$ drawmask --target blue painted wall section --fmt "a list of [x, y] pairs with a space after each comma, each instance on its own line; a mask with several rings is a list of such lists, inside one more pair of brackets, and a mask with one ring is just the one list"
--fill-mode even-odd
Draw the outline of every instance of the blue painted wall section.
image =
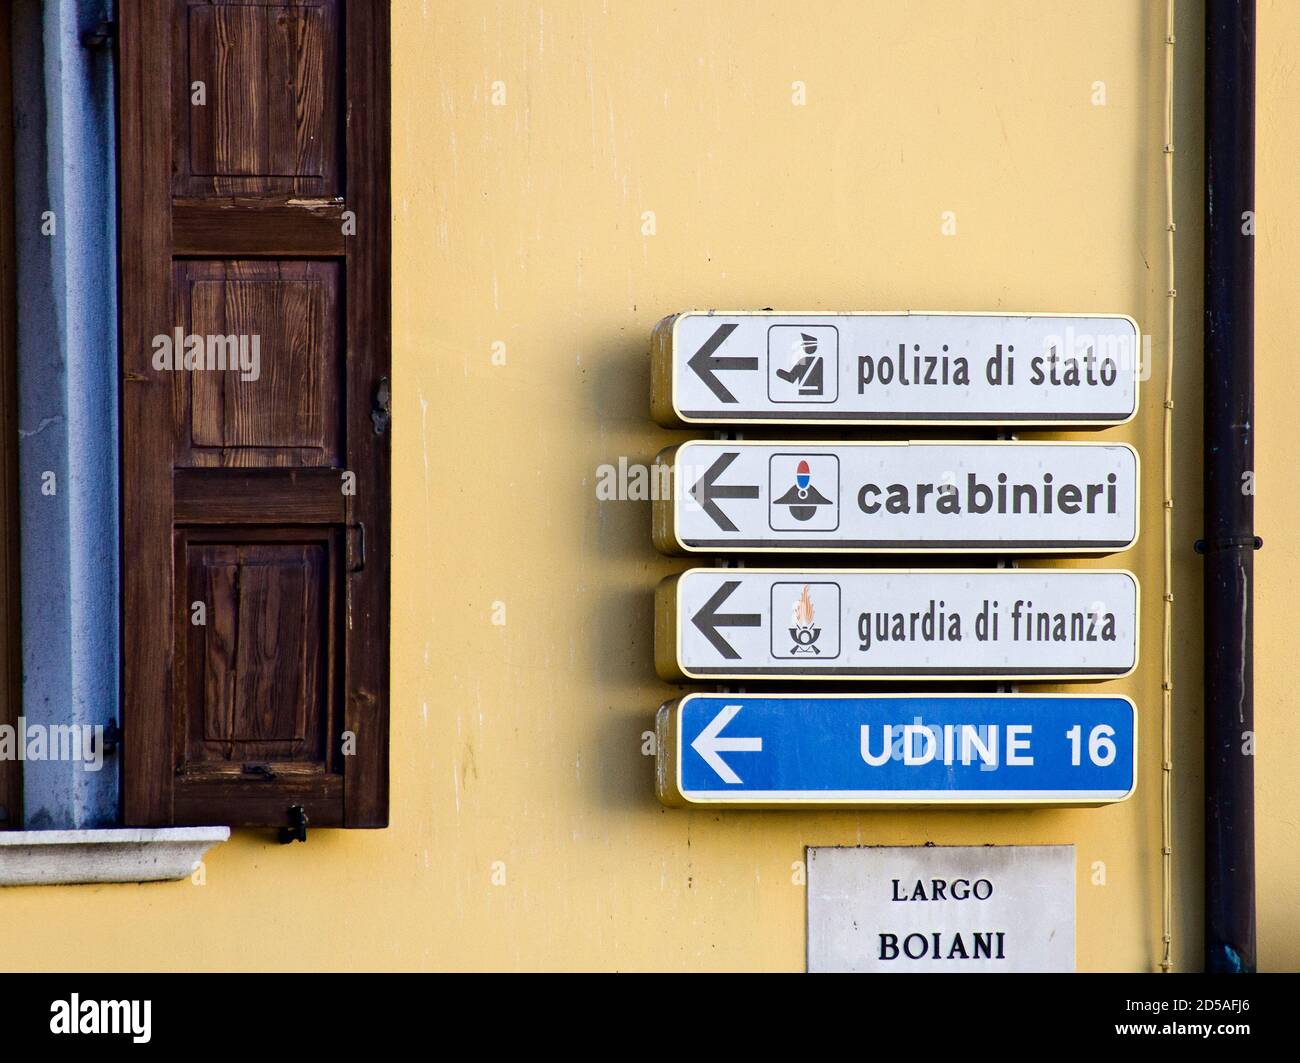
[[[18, 321], [23, 678], [23, 715], [28, 726], [105, 725], [116, 719], [119, 694], [118, 480], [115, 129], [111, 49], [85, 47], [80, 36], [111, 13], [106, 0], [15, 0], [13, 11]], [[113, 753], [97, 772], [74, 760], [27, 760], [23, 767], [25, 823], [27, 830], [111, 826], [118, 818], [118, 757]]]

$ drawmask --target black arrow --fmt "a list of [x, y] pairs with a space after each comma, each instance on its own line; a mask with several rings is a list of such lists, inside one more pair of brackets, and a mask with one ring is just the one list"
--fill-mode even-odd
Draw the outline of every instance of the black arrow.
[[689, 491], [691, 495], [718, 526], [725, 531], [734, 532], [739, 529], [713, 500], [723, 498], [744, 498], [753, 499], [759, 497], [759, 487], [752, 485], [730, 485], [716, 486], [715, 481], [739, 455], [739, 452], [725, 452], [710, 467]]
[[721, 382], [715, 375], [715, 371], [746, 370], [756, 370], [759, 366], [758, 357], [715, 357], [713, 353], [737, 327], [736, 323], [722, 324], [688, 361], [688, 365], [719, 400], [725, 403], [737, 403], [737, 399]]
[[740, 581], [725, 581], [693, 618], [692, 622], [711, 644], [725, 659], [736, 660], [741, 656], [718, 632], [718, 627], [760, 627], [762, 621], [761, 614], [725, 614], [717, 612], [717, 608], [724, 603], [740, 585]]

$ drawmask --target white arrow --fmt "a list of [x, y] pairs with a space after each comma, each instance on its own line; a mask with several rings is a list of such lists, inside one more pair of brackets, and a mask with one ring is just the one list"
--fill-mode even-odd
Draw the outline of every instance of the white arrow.
[[718, 754], [722, 752], [757, 752], [762, 750], [762, 739], [758, 737], [720, 737], [720, 733], [741, 709], [742, 705], [725, 705], [690, 745], [726, 784], [741, 784], [742, 780]]

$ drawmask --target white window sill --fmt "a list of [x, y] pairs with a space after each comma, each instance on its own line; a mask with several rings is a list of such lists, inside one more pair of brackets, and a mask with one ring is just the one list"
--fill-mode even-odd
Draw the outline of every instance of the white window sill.
[[230, 838], [229, 827], [182, 827], [35, 831], [0, 831], [0, 886], [165, 881], [184, 879], [192, 874], [196, 864], [211, 847]]

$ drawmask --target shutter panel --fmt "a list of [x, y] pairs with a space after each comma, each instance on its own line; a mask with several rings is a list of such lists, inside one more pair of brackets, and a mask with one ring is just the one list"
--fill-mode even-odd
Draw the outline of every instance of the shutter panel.
[[371, 414], [387, 402], [389, 367], [388, 4], [379, 0], [123, 0], [120, 6], [119, 59], [123, 445], [123, 819], [130, 825], [289, 825], [292, 806], [302, 806], [312, 826], [384, 827], [388, 812], [389, 436], [385, 419]]

